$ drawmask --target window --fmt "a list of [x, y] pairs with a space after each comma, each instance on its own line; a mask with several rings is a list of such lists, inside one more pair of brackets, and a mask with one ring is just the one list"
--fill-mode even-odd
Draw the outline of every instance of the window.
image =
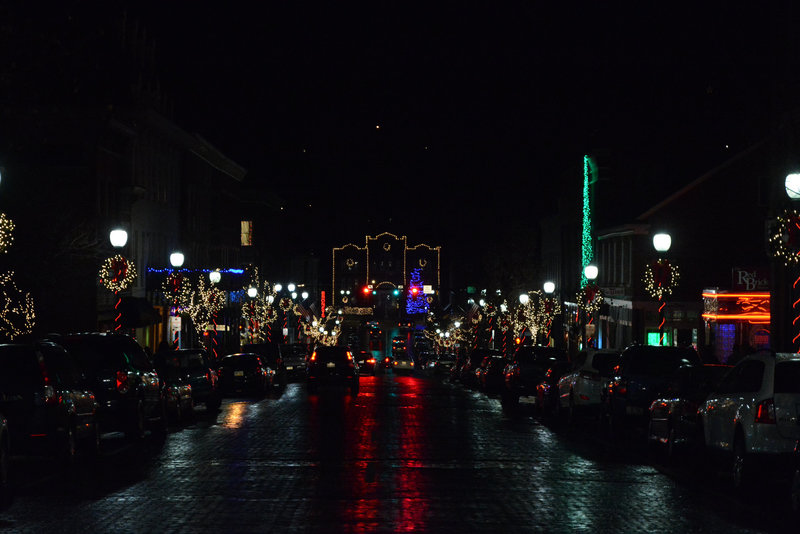
[[252, 234], [253, 230], [253, 225], [252, 221], [241, 221], [241, 246], [252, 246], [253, 242], [253, 236]]

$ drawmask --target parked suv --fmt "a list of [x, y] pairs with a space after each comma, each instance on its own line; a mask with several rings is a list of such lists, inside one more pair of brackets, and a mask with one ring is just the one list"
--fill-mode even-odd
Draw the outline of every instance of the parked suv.
[[578, 412], [583, 412], [599, 414], [602, 407], [602, 392], [606, 388], [613, 369], [619, 361], [620, 352], [616, 350], [603, 349], [599, 350], [582, 351], [577, 354], [570, 371], [560, 377], [558, 384], [558, 391], [560, 407], [569, 414], [569, 419]]
[[730, 459], [731, 480], [735, 489], [745, 487], [748, 476], [754, 472], [751, 464], [760, 462], [789, 460], [800, 437], [800, 354], [763, 351], [747, 356], [727, 373], [713, 392], [709, 394], [699, 411], [702, 422], [706, 448], [727, 454]]
[[543, 380], [548, 370], [557, 362], [568, 362], [567, 352], [559, 348], [534, 345], [522, 345], [517, 348], [509, 363], [504, 370], [504, 380], [505, 386], [501, 391], [501, 401], [504, 407], [512, 407], [517, 405], [522, 397], [528, 397], [532, 402], [536, 402], [537, 392], [537, 387]]
[[114, 333], [81, 333], [63, 336], [59, 341], [74, 358], [87, 380], [98, 401], [99, 425], [102, 431], [122, 431], [130, 438], [138, 439], [143, 437], [147, 429], [164, 434], [167, 428], [167, 412], [159, 377], [143, 348], [131, 336]]
[[249, 353], [255, 353], [261, 358], [262, 362], [274, 372], [273, 384], [284, 388], [288, 383], [287, 371], [281, 350], [281, 346], [277, 343], [258, 343], [256, 344], [245, 344], [242, 348], [242, 352]]
[[615, 433], [627, 426], [646, 428], [649, 418], [649, 409], [653, 401], [665, 391], [680, 367], [701, 364], [699, 356], [693, 348], [635, 345], [623, 350], [619, 362], [615, 367], [605, 394], [604, 410], [609, 428]]
[[285, 344], [280, 346], [281, 353], [288, 379], [304, 379], [308, 356], [308, 349], [306, 345], [301, 343], [295, 343], [293, 344]]
[[99, 433], [97, 423], [97, 404], [94, 394], [87, 389], [80, 371], [69, 354], [60, 346], [50, 341], [32, 344], [0, 344], [0, 410], [7, 417], [13, 450], [51, 453], [68, 458], [74, 457], [80, 443], [89, 453], [96, 453], [99, 446]]
[[177, 360], [179, 374], [188, 381], [191, 386], [193, 405], [204, 404], [207, 410], [216, 410], [220, 407], [222, 396], [218, 386], [218, 379], [217, 372], [212, 368], [207, 355], [203, 349], [180, 349], [173, 352]]

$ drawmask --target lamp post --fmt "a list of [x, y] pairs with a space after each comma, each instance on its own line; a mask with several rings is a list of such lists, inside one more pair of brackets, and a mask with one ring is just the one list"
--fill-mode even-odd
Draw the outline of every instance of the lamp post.
[[[113, 247], [121, 250], [127, 244], [128, 234], [124, 229], [118, 228], [111, 230], [109, 237], [110, 242]], [[115, 322], [114, 330], [117, 331], [121, 329], [121, 311], [119, 308], [121, 304], [121, 298], [119, 295], [119, 290], [115, 288], [114, 293], [116, 301], [114, 307], [115, 312], [114, 324]], [[126, 263], [123, 256], [123, 261], [119, 262], [121, 264], [128, 264]], [[121, 266], [114, 269], [119, 272]]]
[[[665, 327], [665, 308], [666, 304], [663, 299], [664, 291], [658, 291], [658, 345], [663, 347], [665, 338], [664, 325]], [[664, 254], [671, 248], [671, 236], [666, 233], [658, 233], [653, 236], [653, 248], [660, 254]], [[661, 288], [667, 281], [663, 279], [664, 275], [661, 272], [656, 275], [656, 284]], [[660, 258], [657, 265], [662, 266]], [[663, 267], [660, 268], [663, 272]]]
[[180, 349], [181, 337], [181, 328], [180, 305], [179, 298], [183, 282], [183, 278], [177, 271], [183, 266], [185, 258], [181, 252], [176, 251], [170, 254], [169, 260], [173, 269], [172, 274], [173, 304], [170, 317], [170, 328], [172, 335], [174, 350]]
[[248, 324], [249, 340], [251, 344], [254, 342], [254, 334], [257, 327], [255, 323], [255, 300], [258, 295], [258, 290], [255, 286], [250, 286], [247, 290], [247, 294], [250, 299], [248, 304], [250, 308], [250, 319]]
[[551, 281], [547, 281], [542, 285], [546, 296], [544, 300], [544, 312], [547, 317], [546, 330], [546, 334], [545, 338], [547, 342], [547, 346], [550, 346], [551, 333], [552, 323], [554, 318], [560, 311], [559, 303], [553, 296], [556, 285]]
[[598, 288], [595, 283], [599, 273], [598, 267], [592, 263], [584, 267], [584, 275], [588, 282], [584, 288], [585, 296], [584, 300], [586, 307], [586, 323], [584, 329], [585, 341], [586, 339], [585, 348], [595, 348], [595, 336], [596, 326], [594, 323], [594, 313], [595, 309], [599, 303], [598, 297], [600, 293]]
[[[211, 321], [213, 325], [213, 331], [211, 341], [211, 346], [214, 362], [218, 360], [219, 356], [217, 352], [218, 342], [217, 336], [218, 336], [217, 328], [218, 326], [216, 321], [217, 317], [217, 313], [215, 309], [211, 316]], [[221, 282], [221, 274], [219, 270], [209, 271], [209, 280], [211, 285], [215, 286]]]

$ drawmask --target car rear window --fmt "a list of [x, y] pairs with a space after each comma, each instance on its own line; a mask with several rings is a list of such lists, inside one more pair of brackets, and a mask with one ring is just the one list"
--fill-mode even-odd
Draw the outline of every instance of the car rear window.
[[610, 375], [613, 368], [619, 361], [619, 354], [615, 353], [608, 353], [598, 352], [593, 355], [592, 360], [592, 367], [598, 371], [601, 375]]
[[775, 383], [774, 385], [775, 393], [800, 393], [800, 361], [788, 361], [786, 362], [780, 362], [776, 364], [775, 373]]
[[133, 340], [121, 339], [109, 339], [97, 337], [90, 337], [82, 338], [65, 338], [62, 343], [81, 367], [94, 371], [105, 369], [119, 369], [131, 367], [142, 370], [149, 370], [151, 365], [142, 348]]
[[229, 356], [224, 358], [222, 362], [222, 366], [228, 368], [232, 368], [236, 370], [251, 370], [256, 368], [258, 361], [257, 355], [238, 355], [236, 356]]
[[33, 349], [20, 346], [2, 346], [0, 349], [0, 388], [7, 389], [10, 387], [29, 386], [41, 384], [42, 379], [42, 374], [38, 364], [36, 353]]
[[341, 361], [347, 361], [347, 356], [348, 350], [343, 347], [321, 347], [316, 349], [317, 360], [334, 362]]
[[676, 371], [679, 367], [687, 365], [700, 364], [699, 358], [694, 351], [675, 348], [653, 347], [638, 347], [630, 352], [628, 356], [629, 360], [627, 367], [628, 372], [632, 374], [649, 375], [667, 375]]

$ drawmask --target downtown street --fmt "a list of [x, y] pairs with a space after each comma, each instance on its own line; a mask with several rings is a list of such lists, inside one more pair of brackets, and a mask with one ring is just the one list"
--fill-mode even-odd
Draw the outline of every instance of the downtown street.
[[172, 427], [163, 440], [150, 435], [136, 446], [114, 436], [104, 436], [99, 458], [79, 458], [66, 471], [47, 459], [15, 457], [12, 463], [15, 498], [10, 507], [0, 514], [0, 530], [12, 532], [536, 532], [616, 532], [713, 533], [793, 531], [784, 492], [761, 489], [738, 497], [731, 496], [722, 475], [699, 461], [671, 469], [632, 440], [617, 442], [597, 437], [591, 424], [553, 427], [543, 424], [529, 405], [505, 414], [498, 399], [422, 373], [401, 376], [390, 373], [362, 376], [358, 396], [332, 386], [310, 395], [301, 381], [261, 398], [225, 398], [219, 413], [196, 407], [194, 416], [184, 424]]

